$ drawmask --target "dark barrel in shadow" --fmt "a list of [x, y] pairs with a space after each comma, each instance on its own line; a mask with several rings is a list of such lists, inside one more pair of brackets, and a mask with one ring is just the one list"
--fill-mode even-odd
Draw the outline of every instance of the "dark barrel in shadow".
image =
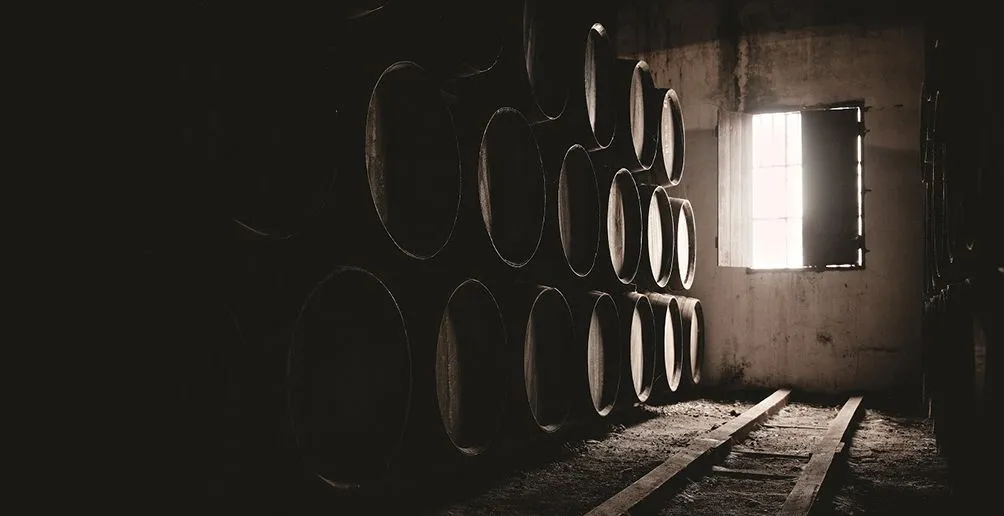
[[378, 79], [370, 97], [366, 117], [365, 162], [370, 194], [381, 224], [389, 237], [400, 250], [413, 258], [426, 259], [433, 257], [445, 246], [454, 230], [460, 203], [461, 171], [459, 147], [451, 113], [437, 85], [423, 68], [411, 62], [397, 62], [386, 68]]
[[[502, 7], [493, 3], [468, 2], [461, 0], [428, 0], [421, 2], [405, 0], [389, 0], [381, 2], [365, 2], [373, 6], [367, 9], [354, 9], [355, 14], [342, 23], [322, 23], [321, 31], [325, 40], [343, 56], [343, 62], [363, 58], [385, 63], [401, 60], [412, 60], [420, 62], [439, 78], [448, 79], [472, 76], [489, 71], [499, 59], [502, 49], [503, 24], [500, 15]], [[318, 16], [324, 16], [331, 6], [315, 7]]]
[[[142, 488], [130, 495], [164, 497], [161, 507], [181, 508], [195, 502], [229, 507], [246, 501], [259, 502], [265, 499], [257, 489], [267, 484], [282, 492], [289, 464], [274, 438], [283, 414], [284, 399], [273, 400], [271, 370], [259, 366], [275, 358], [256, 348], [254, 330], [249, 331], [214, 269], [203, 254], [173, 251], [125, 253], [116, 259], [110, 292], [97, 302], [113, 336], [129, 344], [115, 350], [116, 381], [132, 385], [115, 397], [130, 407], [123, 418], [130, 421], [128, 432], [112, 432], [117, 444], [134, 449], [149, 448], [127, 460]], [[179, 481], [179, 471], [186, 477]]]
[[499, 257], [511, 267], [521, 267], [529, 262], [539, 246], [543, 230], [546, 200], [545, 177], [541, 158], [535, 137], [527, 121], [519, 111], [504, 106], [494, 113], [485, 129], [481, 140], [478, 163], [478, 186], [482, 218], [490, 239]]
[[583, 102], [585, 106], [575, 106], [575, 111], [580, 115], [585, 114], [585, 123], [580, 123], [581, 127], [589, 129], [578, 132], [580, 140], [588, 151], [604, 149], [610, 146], [614, 137], [617, 122], [614, 83], [614, 71], [615, 53], [607, 30], [601, 23], [594, 23], [589, 29], [585, 38], [583, 49], [584, 66], [581, 87], [573, 89], [576, 93], [574, 99], [579, 102]]
[[443, 311], [437, 338], [435, 371], [437, 400], [443, 425], [450, 440], [459, 452], [469, 456], [480, 455], [494, 443], [502, 424], [506, 399], [506, 384], [508, 379], [504, 369], [506, 339], [500, 310], [492, 293], [480, 281], [469, 279], [459, 285], [450, 296]]
[[535, 121], [558, 118], [564, 111], [568, 101], [571, 79], [570, 53], [573, 47], [570, 37], [570, 25], [567, 11], [568, 3], [542, 0], [524, 0], [523, 5], [523, 53], [526, 75], [538, 113], [530, 117]]
[[538, 427], [549, 434], [560, 429], [568, 417], [570, 404], [564, 388], [568, 365], [565, 359], [574, 342], [574, 329], [569, 307], [561, 292], [552, 288], [542, 288], [534, 301], [526, 325], [524, 348], [523, 375], [526, 395], [533, 418]]
[[[265, 16], [249, 8], [244, 14], [249, 20], [235, 21], [218, 12], [209, 37], [201, 45], [197, 59], [204, 63], [204, 71], [193, 69], [188, 72], [204, 74], [204, 84], [197, 93], [202, 110], [185, 137], [196, 144], [197, 161], [188, 165], [199, 168], [200, 185], [190, 185], [171, 203], [184, 205], [187, 212], [198, 206], [232, 220], [255, 235], [272, 238], [286, 238], [300, 231], [330, 206], [338, 163], [339, 124], [343, 119], [337, 105], [340, 77], [330, 66], [324, 48], [301, 36], [254, 30], [252, 20]], [[169, 182], [160, 187], [172, 187]]]
[[621, 283], [628, 284], [634, 280], [640, 265], [643, 231], [643, 223], [641, 211], [641, 202], [637, 185], [631, 173], [622, 168], [612, 179], [607, 200], [606, 221], [606, 232], [609, 256], [614, 272]]
[[[486, 72], [450, 80], [449, 86], [461, 99], [466, 114], [473, 119], [479, 120], [489, 115], [500, 106], [510, 106], [520, 111], [531, 124], [554, 121], [562, 117], [569, 102], [571, 87], [576, 78], [581, 76], [575, 68], [581, 61], [573, 58], [576, 45], [573, 35], [575, 23], [568, 14], [570, 2], [566, 0], [525, 0], [520, 2], [467, 2], [472, 10], [493, 9], [489, 15], [500, 30], [502, 49], [496, 63]], [[477, 27], [469, 27], [472, 32], [477, 33]], [[483, 18], [487, 15], [482, 11], [478, 18]], [[453, 46], [462, 46], [464, 42], [458, 42]]]
[[341, 4], [337, 8], [337, 13], [346, 20], [353, 20], [363, 18], [381, 10], [391, 1], [389, 0], [361, 0], [359, 1], [353, 1]]
[[673, 267], [670, 279], [670, 288], [677, 290], [689, 290], [693, 283], [696, 271], [696, 231], [693, 207], [688, 199], [670, 198], [673, 221], [676, 228], [675, 249], [676, 258], [673, 263]]
[[518, 283], [500, 289], [499, 298], [509, 342], [507, 363], [510, 370], [509, 407], [504, 425], [506, 436], [514, 446], [519, 447], [548, 434], [553, 434], [561, 430], [569, 418], [571, 405], [567, 390], [574, 371], [569, 357], [574, 353], [575, 333], [571, 311], [563, 294], [558, 289], [547, 286]]
[[[436, 66], [437, 71], [446, 77], [461, 77], [470, 76], [486, 72], [492, 69], [500, 58], [503, 44], [503, 29], [499, 15], [500, 7], [489, 3], [473, 2], [462, 0], [437, 0], [438, 10], [435, 14], [431, 38], [437, 45], [430, 50], [430, 60], [440, 63]], [[436, 59], [435, 54], [448, 56], [449, 60]], [[425, 3], [415, 2], [416, 6]]]
[[308, 471], [335, 487], [356, 487], [382, 478], [397, 457], [408, 420], [411, 397], [410, 348], [403, 316], [393, 295], [376, 276], [361, 268], [339, 267], [312, 291], [303, 307], [295, 327], [288, 359], [287, 382], [291, 425]]
[[599, 247], [600, 213], [597, 179], [588, 153], [581, 145], [573, 145], [566, 153], [562, 164], [559, 178], [557, 208], [561, 242], [566, 262], [573, 273], [580, 277], [585, 277], [591, 272], [595, 264]]

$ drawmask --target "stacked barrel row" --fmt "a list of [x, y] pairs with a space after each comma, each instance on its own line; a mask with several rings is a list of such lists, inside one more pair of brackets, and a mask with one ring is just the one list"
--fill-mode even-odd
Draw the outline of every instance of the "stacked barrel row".
[[239, 483], [258, 474], [249, 451], [284, 457], [278, 470], [298, 469], [330, 486], [361, 488], [456, 468], [537, 440], [560, 441], [568, 429], [597, 423], [636, 404], [669, 402], [700, 384], [704, 333], [701, 302], [685, 295], [695, 279], [695, 221], [690, 201], [672, 195], [683, 176], [685, 149], [682, 109], [675, 90], [657, 86], [645, 61], [617, 56], [609, 29], [615, 19], [603, 4], [529, 1], [497, 5], [441, 0], [419, 8], [405, 2], [381, 2], [356, 9], [306, 13], [259, 13], [273, 32], [213, 9], [198, 13], [206, 31], [184, 67], [193, 113], [208, 112], [208, 123], [188, 128], [192, 144], [192, 164], [205, 172], [209, 201], [175, 220], [191, 221], [188, 235], [169, 241], [167, 255], [186, 248], [192, 274], [225, 301], [227, 326], [239, 337], [220, 357], [230, 373], [225, 407], [243, 427], [225, 467], [241, 471]]
[[[1004, 237], [1000, 197], [1004, 190], [1004, 167], [1001, 160], [1001, 111], [994, 108], [1001, 87], [999, 71], [1001, 56], [991, 51], [990, 28], [973, 27], [975, 10], [962, 19], [936, 12], [929, 16], [926, 40], [926, 73], [921, 102], [922, 180], [926, 191], [924, 216], [925, 238], [923, 288], [924, 401], [932, 419], [939, 447], [948, 459], [955, 487], [964, 499], [986, 498], [990, 491], [979, 465], [989, 459], [976, 436], [990, 431], [992, 409], [1000, 403], [995, 377], [1000, 366], [1001, 322], [1004, 312]], [[966, 65], [977, 61], [981, 66]]]

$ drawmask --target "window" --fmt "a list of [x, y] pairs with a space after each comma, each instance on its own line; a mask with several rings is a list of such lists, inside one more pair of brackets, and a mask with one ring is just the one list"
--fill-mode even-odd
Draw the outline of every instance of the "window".
[[863, 119], [860, 104], [792, 111], [751, 114], [723, 113], [719, 121], [719, 228], [718, 243], [719, 265], [763, 269], [843, 269], [864, 267], [862, 151]]
[[752, 159], [753, 207], [752, 224], [752, 268], [801, 268], [803, 263], [802, 248], [802, 162], [800, 112], [761, 114], [752, 116]]

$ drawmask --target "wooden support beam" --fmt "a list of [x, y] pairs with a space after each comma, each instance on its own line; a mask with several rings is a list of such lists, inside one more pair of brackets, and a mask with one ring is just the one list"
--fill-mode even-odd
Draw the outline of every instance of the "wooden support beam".
[[808, 515], [818, 497], [820, 491], [823, 486], [835, 457], [844, 449], [844, 441], [849, 433], [852, 424], [859, 416], [863, 398], [859, 396], [850, 398], [844, 405], [836, 417], [830, 424], [826, 433], [821, 439], [798, 479], [795, 486], [787, 498], [780, 512], [784, 516]]
[[799, 475], [770, 472], [758, 470], [740, 469], [734, 469], [717, 466], [712, 466], [712, 472], [726, 476], [741, 478], [764, 479], [795, 479]]
[[662, 464], [589, 512], [588, 516], [623, 515], [642, 505], [655, 494], [661, 491], [675, 479], [682, 478], [683, 474], [707, 462], [718, 453], [728, 450], [734, 442], [742, 439], [759, 424], [770, 417], [787, 404], [791, 392], [790, 389], [780, 389], [767, 398], [719, 428], [710, 431], [693, 441], [683, 450], [671, 456]]

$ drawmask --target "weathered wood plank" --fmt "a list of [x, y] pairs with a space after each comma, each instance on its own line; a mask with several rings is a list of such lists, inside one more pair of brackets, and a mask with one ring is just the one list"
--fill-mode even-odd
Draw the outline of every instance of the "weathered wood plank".
[[754, 427], [775, 414], [786, 405], [791, 393], [790, 389], [779, 389], [770, 396], [724, 425], [708, 433], [708, 437], [726, 439], [737, 439], [745, 437]]
[[786, 453], [768, 451], [747, 449], [745, 448], [734, 447], [730, 450], [733, 453], [749, 455], [766, 456], [797, 459], [809, 459], [812, 454]]
[[798, 475], [746, 469], [735, 469], [718, 466], [713, 466], [711, 472], [726, 476], [741, 478], [764, 479], [796, 479]]
[[734, 441], [744, 438], [756, 426], [786, 405], [791, 393], [790, 389], [780, 389], [756, 405], [722, 426], [709, 432], [696, 439], [682, 451], [673, 455], [646, 475], [587, 513], [588, 516], [617, 515], [626, 514], [686, 472], [705, 462], [722, 450], [727, 450]]
[[718, 221], [718, 265], [728, 267], [750, 267], [752, 263], [752, 115], [745, 113], [720, 110], [718, 124], [718, 154], [719, 158], [718, 187], [719, 216]]
[[815, 450], [798, 479], [795, 486], [787, 498], [780, 512], [784, 516], [807, 515], [809, 514], [826, 480], [834, 459], [844, 448], [844, 441], [849, 432], [852, 424], [859, 414], [863, 398], [859, 396], [850, 398], [831, 423], [828, 430], [817, 445]]
[[769, 429], [793, 429], [812, 430], [825, 431], [829, 429], [820, 425], [788, 425], [773, 423], [764, 423], [762, 428]]

